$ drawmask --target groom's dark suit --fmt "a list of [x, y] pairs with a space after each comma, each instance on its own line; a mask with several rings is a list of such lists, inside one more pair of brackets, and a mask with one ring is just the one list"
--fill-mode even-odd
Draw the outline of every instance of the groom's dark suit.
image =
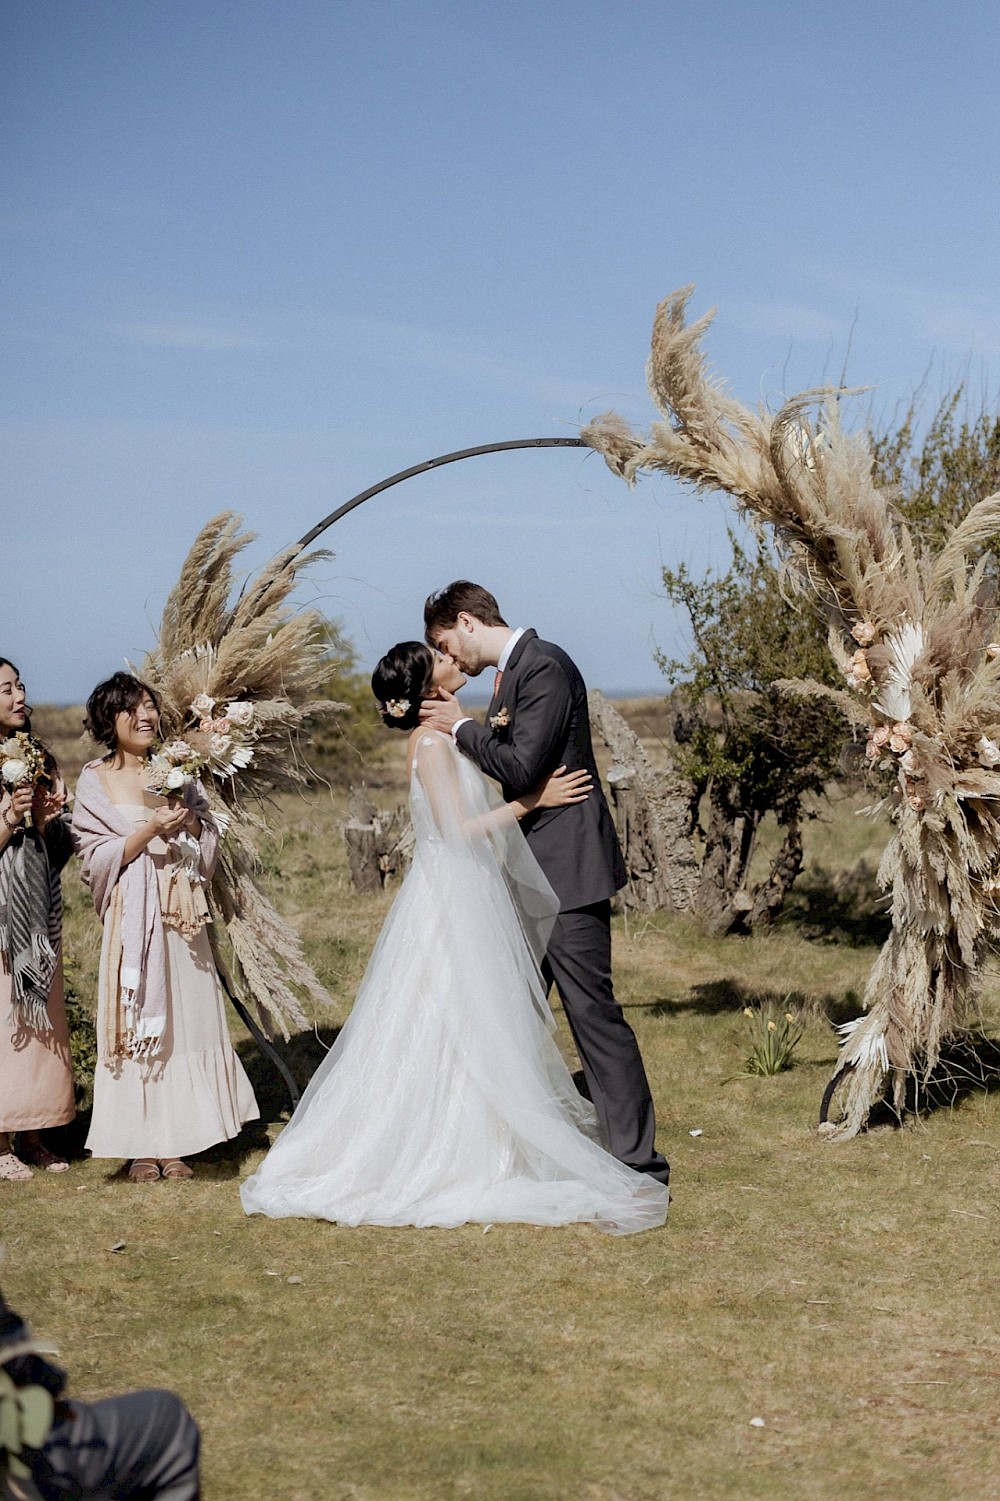
[[611, 971], [610, 900], [626, 879], [618, 838], [600, 783], [592, 747], [586, 688], [578, 669], [564, 651], [528, 630], [516, 642], [490, 705], [486, 727], [468, 719], [455, 731], [458, 745], [485, 773], [499, 782], [506, 802], [530, 790], [561, 764], [570, 772], [587, 768], [595, 784], [585, 802], [531, 813], [520, 823], [535, 856], [558, 897], [561, 905], [544, 964], [547, 982], [557, 985], [608, 1147], [618, 1159], [666, 1184], [670, 1168], [654, 1146], [655, 1118], [647, 1079], [635, 1037], [614, 996]]

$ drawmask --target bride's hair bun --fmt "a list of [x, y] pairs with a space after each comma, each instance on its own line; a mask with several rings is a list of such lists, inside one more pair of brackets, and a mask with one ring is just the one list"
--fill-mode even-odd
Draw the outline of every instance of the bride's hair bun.
[[372, 675], [371, 685], [383, 723], [390, 728], [409, 732], [418, 725], [421, 702], [431, 689], [433, 672], [433, 657], [429, 648], [422, 642], [408, 641], [393, 646], [378, 663]]

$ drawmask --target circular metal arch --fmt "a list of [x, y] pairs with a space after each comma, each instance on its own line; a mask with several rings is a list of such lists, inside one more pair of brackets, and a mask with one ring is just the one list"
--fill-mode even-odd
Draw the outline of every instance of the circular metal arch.
[[590, 447], [579, 437], [544, 437], [500, 442], [463, 449], [430, 459], [391, 476], [361, 492], [331, 513], [304, 535], [296, 545], [300, 549], [306, 547], [337, 521], [375, 495], [413, 476], [457, 461], [484, 454], [517, 449], [568, 447]]

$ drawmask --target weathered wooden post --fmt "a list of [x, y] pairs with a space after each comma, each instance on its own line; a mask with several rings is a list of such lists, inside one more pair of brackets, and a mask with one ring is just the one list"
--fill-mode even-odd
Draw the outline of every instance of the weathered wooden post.
[[621, 895], [627, 906], [643, 911], [669, 910], [686, 911], [690, 906], [698, 884], [700, 864], [693, 840], [696, 789], [692, 781], [672, 773], [656, 773], [637, 735], [598, 689], [589, 691], [590, 719], [613, 759], [607, 779], [629, 880]]
[[372, 894], [382, 889], [382, 875], [379, 866], [377, 843], [376, 809], [369, 799], [364, 787], [356, 788], [352, 787], [349, 794], [348, 819], [344, 826], [344, 833], [347, 846], [351, 882], [356, 890], [364, 894]]

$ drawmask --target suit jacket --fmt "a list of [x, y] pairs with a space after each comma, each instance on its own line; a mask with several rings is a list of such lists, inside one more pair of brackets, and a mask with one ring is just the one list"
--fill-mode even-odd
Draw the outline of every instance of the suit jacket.
[[485, 726], [470, 720], [460, 726], [456, 736], [459, 746], [484, 773], [499, 782], [506, 802], [530, 790], [561, 764], [571, 771], [587, 768], [594, 781], [586, 802], [533, 812], [520, 822], [530, 846], [565, 911], [608, 899], [627, 881], [616, 830], [601, 786], [593, 753], [586, 687], [576, 664], [556, 645], [540, 640], [534, 630], [527, 630], [516, 644], [505, 669], [499, 692], [494, 694]]

